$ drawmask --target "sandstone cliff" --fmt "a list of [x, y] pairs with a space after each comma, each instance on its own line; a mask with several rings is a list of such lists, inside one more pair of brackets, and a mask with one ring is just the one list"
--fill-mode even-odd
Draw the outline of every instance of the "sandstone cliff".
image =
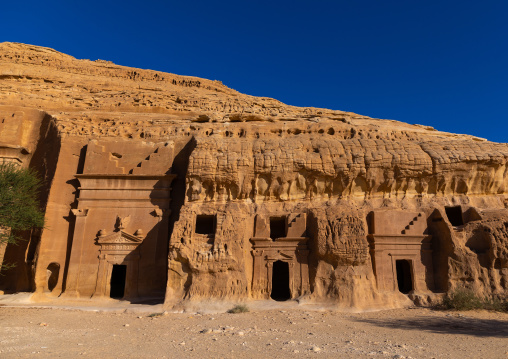
[[[474, 136], [445, 133], [426, 126], [372, 118], [348, 112], [289, 106], [273, 99], [242, 94], [216, 81], [120, 66], [101, 60], [79, 60], [51, 49], [15, 43], [1, 43], [0, 48], [0, 157], [37, 168], [47, 181], [41, 202], [46, 208], [47, 228], [20, 248], [6, 248], [4, 258], [21, 264], [22, 274], [9, 273], [2, 286], [11, 290], [35, 290], [53, 295], [108, 296], [116, 267], [127, 266], [125, 292], [142, 296], [164, 296], [169, 306], [183, 299], [215, 297], [229, 299], [267, 298], [277, 284], [283, 285], [286, 264], [291, 298], [334, 301], [343, 306], [376, 306], [403, 303], [401, 282], [410, 280], [412, 299], [424, 303], [439, 294], [463, 285], [486, 295], [506, 296], [508, 288], [508, 245], [506, 205], [508, 144], [493, 143]], [[117, 218], [133, 218], [128, 225], [118, 225]], [[109, 233], [124, 247], [116, 248]]]

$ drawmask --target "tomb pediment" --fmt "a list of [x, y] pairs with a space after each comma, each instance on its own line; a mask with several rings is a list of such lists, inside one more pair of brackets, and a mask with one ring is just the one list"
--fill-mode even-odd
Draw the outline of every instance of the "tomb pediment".
[[99, 236], [96, 244], [103, 245], [129, 245], [136, 246], [142, 243], [142, 239], [136, 236], [121, 230], [108, 235]]
[[275, 253], [270, 253], [265, 256], [265, 259], [271, 261], [281, 260], [286, 261], [291, 261], [295, 259], [295, 256], [282, 252], [279, 251]]

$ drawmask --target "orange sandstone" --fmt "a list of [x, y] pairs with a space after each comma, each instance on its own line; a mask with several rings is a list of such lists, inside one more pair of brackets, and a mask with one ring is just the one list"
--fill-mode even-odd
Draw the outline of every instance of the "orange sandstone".
[[46, 182], [40, 200], [46, 211], [46, 229], [32, 232], [20, 246], [6, 246], [0, 252], [4, 262], [18, 265], [0, 278], [0, 288], [7, 291], [36, 291], [39, 298], [58, 296], [70, 298], [160, 298], [169, 308], [184, 301], [213, 299], [232, 300], [266, 299], [333, 302], [342, 307], [375, 308], [405, 305], [411, 298], [417, 305], [437, 301], [442, 294], [463, 286], [486, 296], [508, 296], [507, 144], [493, 143], [478, 137], [441, 132], [429, 127], [367, 117], [348, 112], [288, 106], [274, 99], [245, 95], [224, 86], [221, 82], [120, 66], [104, 61], [79, 60], [48, 48], [4, 42], [0, 46], [0, 159], [36, 169]]

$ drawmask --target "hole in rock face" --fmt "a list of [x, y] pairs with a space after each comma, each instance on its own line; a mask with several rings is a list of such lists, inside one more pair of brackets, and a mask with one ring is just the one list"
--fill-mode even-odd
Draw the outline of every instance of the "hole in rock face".
[[49, 291], [52, 291], [56, 286], [58, 282], [60, 266], [58, 263], [53, 262], [49, 264], [47, 268], [47, 272], [48, 276], [47, 277], [48, 283], [48, 287]]
[[215, 216], [213, 215], [196, 215], [196, 220], [195, 233], [200, 234], [208, 235], [216, 233], [215, 232]]
[[472, 236], [470, 236], [466, 242], [466, 246], [476, 254], [485, 254], [489, 251], [491, 246], [489, 234], [482, 231], [474, 231]]
[[285, 301], [290, 299], [291, 297], [289, 285], [289, 267], [288, 263], [279, 260], [273, 263], [272, 284], [271, 298], [277, 301]]
[[448, 218], [452, 226], [460, 226], [464, 224], [463, 219], [461, 206], [454, 206], [452, 207], [445, 207], [445, 211]]
[[497, 258], [494, 262], [494, 269], [496, 269], [501, 270], [502, 268], [502, 266], [501, 259]]
[[110, 298], [123, 298], [124, 296], [126, 277], [126, 265], [113, 265], [110, 284]]
[[411, 268], [411, 263], [407, 260], [396, 260], [396, 269], [398, 288], [400, 292], [406, 294], [413, 290], [413, 286]]
[[486, 231], [487, 228], [483, 228], [483, 230], [475, 230], [472, 236], [469, 237], [465, 244], [470, 250], [476, 254], [479, 263], [481, 267], [486, 268], [490, 268], [491, 262], [489, 253], [491, 246], [491, 238], [489, 232]]
[[270, 220], [270, 238], [273, 240], [278, 239], [276, 238], [286, 237], [286, 224], [285, 217], [271, 217]]

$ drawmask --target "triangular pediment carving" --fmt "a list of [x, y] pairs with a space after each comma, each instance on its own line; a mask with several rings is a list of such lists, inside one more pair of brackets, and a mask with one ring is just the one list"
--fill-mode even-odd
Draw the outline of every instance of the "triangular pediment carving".
[[282, 259], [293, 259], [294, 256], [288, 253], [287, 253], [280, 251], [279, 250], [279, 254]]
[[294, 255], [278, 250], [277, 252], [269, 252], [266, 256], [265, 258], [269, 260], [293, 260], [294, 256]]
[[97, 244], [101, 245], [108, 244], [112, 244], [131, 245], [136, 246], [142, 243], [142, 239], [138, 237], [121, 230], [108, 235], [103, 235], [98, 237]]

